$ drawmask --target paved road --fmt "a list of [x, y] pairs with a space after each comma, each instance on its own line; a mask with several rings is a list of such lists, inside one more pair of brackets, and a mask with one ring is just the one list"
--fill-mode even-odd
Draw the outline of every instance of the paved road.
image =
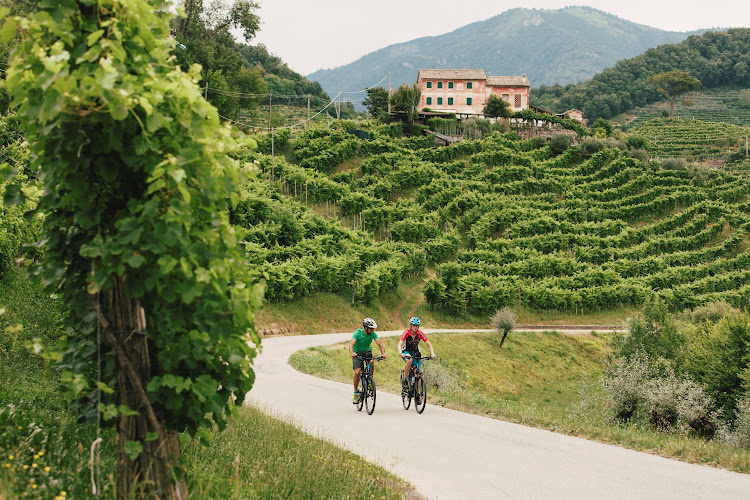
[[[379, 392], [375, 412], [372, 416], [356, 411], [351, 402], [352, 386], [300, 374], [287, 364], [288, 357], [298, 349], [346, 341], [351, 333], [271, 338], [263, 341], [263, 352], [256, 362], [257, 381], [248, 398], [250, 403], [292, 420], [298, 427], [344, 447], [392, 471], [413, 484], [421, 494], [434, 499], [547, 498], [629, 498], [677, 499], [696, 498], [750, 498], [750, 476], [705, 466], [694, 465], [617, 447], [429, 405], [421, 416], [413, 410], [404, 411], [399, 396]], [[378, 335], [393, 335], [400, 332], [383, 332]]]

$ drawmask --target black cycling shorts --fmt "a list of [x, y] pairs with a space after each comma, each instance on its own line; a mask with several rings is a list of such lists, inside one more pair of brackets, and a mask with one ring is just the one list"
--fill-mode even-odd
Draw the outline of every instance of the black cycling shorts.
[[[355, 370], [364, 368], [364, 361], [358, 357], [352, 357], [353, 367], [354, 371]], [[354, 353], [367, 359], [373, 359], [372, 351], [360, 351], [362, 352]]]

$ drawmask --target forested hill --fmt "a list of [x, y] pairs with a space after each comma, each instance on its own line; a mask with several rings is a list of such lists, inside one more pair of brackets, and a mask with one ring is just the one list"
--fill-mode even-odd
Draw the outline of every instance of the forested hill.
[[661, 95], [646, 81], [651, 75], [673, 70], [682, 70], [701, 80], [704, 88], [733, 86], [740, 87], [750, 87], [750, 28], [738, 28], [719, 32], [708, 32], [702, 35], [691, 36], [681, 43], [662, 45], [630, 59], [620, 61], [611, 68], [606, 69], [584, 83], [539, 88], [532, 91], [532, 104], [559, 112], [572, 108], [581, 109], [589, 120], [601, 117], [608, 118], [637, 107], [662, 99]]
[[275, 94], [288, 95], [301, 95], [308, 94], [327, 99], [329, 98], [319, 82], [310, 81], [302, 75], [291, 70], [282, 59], [269, 53], [266, 47], [262, 44], [254, 45], [238, 44], [234, 47], [245, 58], [249, 65], [261, 67], [268, 90]]
[[447, 34], [416, 39], [408, 42], [392, 45], [366, 55], [352, 63], [332, 69], [320, 70], [308, 75], [308, 80], [317, 80], [330, 95], [340, 88], [364, 88], [378, 81], [387, 73], [391, 73], [394, 86], [415, 81], [418, 68], [482, 68], [490, 75], [527, 74], [533, 86], [581, 82], [624, 58], [632, 57], [660, 44], [681, 42], [689, 33], [669, 32], [630, 22], [604, 12], [586, 7], [570, 7], [557, 10], [512, 9], [492, 18], [465, 26]]

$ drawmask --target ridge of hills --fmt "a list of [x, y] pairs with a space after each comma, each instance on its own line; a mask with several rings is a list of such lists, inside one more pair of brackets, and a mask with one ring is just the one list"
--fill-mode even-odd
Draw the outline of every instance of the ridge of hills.
[[688, 33], [667, 31], [631, 22], [599, 10], [587, 7], [567, 7], [556, 10], [514, 8], [486, 20], [464, 26], [454, 31], [436, 36], [425, 37], [389, 46], [366, 55], [351, 63], [330, 69], [321, 69], [307, 76], [309, 81], [318, 81], [329, 94], [335, 94], [337, 88], [365, 88], [380, 80], [386, 73], [391, 73], [394, 88], [403, 83], [415, 81], [418, 68], [482, 68], [490, 75], [527, 74], [533, 86], [571, 83], [585, 80], [621, 59], [635, 56], [652, 47], [667, 43], [676, 43], [699, 31]]

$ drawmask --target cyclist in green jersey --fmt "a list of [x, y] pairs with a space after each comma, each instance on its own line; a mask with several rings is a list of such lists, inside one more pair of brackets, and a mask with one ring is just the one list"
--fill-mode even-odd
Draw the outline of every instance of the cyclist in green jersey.
[[[385, 349], [375, 330], [377, 326], [374, 320], [370, 318], [365, 318], [362, 323], [363, 326], [355, 331], [349, 346], [350, 355], [353, 359], [353, 364], [354, 376], [353, 381], [354, 389], [353, 404], [359, 403], [359, 395], [358, 388], [361, 372], [364, 367], [364, 360], [360, 358], [372, 359], [371, 342], [375, 341], [379, 348], [383, 357], [386, 358]], [[374, 366], [372, 361], [368, 361], [371, 373], [374, 373]]]

